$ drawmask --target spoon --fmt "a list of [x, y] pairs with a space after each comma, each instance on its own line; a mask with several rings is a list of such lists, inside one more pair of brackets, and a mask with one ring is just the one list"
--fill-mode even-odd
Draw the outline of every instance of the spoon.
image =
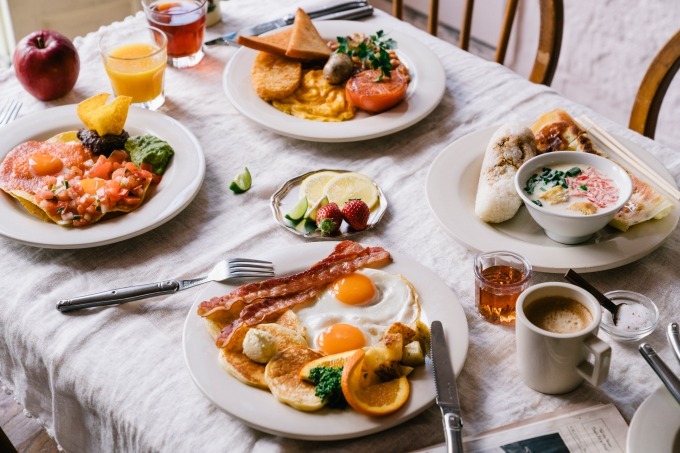
[[673, 322], [668, 325], [667, 335], [670, 343], [675, 353], [677, 359], [680, 361], [680, 326], [677, 322]]
[[621, 306], [627, 304], [616, 304], [594, 287], [575, 271], [570, 268], [564, 276], [566, 280], [585, 290], [594, 296], [604, 308], [612, 314], [612, 319], [615, 326], [618, 322], [618, 313]]

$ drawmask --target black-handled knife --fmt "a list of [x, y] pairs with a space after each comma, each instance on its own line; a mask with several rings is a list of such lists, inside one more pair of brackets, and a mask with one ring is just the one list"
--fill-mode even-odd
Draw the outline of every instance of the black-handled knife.
[[[307, 11], [307, 14], [313, 19], [327, 20], [346, 19], [350, 20], [368, 16], [373, 14], [373, 7], [369, 5], [366, 0], [349, 0], [330, 4], [318, 9]], [[203, 44], [209, 46], [225, 44], [238, 46], [237, 40], [238, 36], [254, 36], [292, 24], [294, 21], [295, 14], [290, 14], [281, 18], [253, 26], [246, 27], [238, 31], [232, 32], [215, 39], [209, 40]]]
[[639, 351], [667, 388], [675, 399], [680, 403], [680, 380], [670, 369], [663, 360], [659, 357], [654, 349], [649, 344], [645, 343], [639, 346]]
[[431, 327], [431, 354], [436, 393], [436, 402], [442, 411], [444, 429], [448, 453], [463, 453], [462, 430], [463, 425], [454, 371], [452, 365], [443, 327], [440, 321], [433, 321]]

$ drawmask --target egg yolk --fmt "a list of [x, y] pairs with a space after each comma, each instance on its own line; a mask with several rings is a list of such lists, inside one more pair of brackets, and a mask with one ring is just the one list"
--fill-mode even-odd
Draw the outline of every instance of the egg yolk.
[[318, 345], [321, 350], [327, 354], [334, 354], [362, 348], [365, 344], [365, 339], [361, 330], [354, 326], [340, 323], [330, 326], [323, 331], [319, 337], [318, 341]]
[[361, 305], [369, 302], [375, 297], [375, 288], [370, 278], [362, 274], [354, 273], [340, 279], [333, 283], [332, 292], [336, 299], [348, 305]]
[[61, 159], [55, 156], [46, 154], [37, 154], [30, 157], [28, 162], [31, 172], [36, 176], [41, 176], [52, 175], [61, 171], [64, 165]]
[[82, 179], [79, 183], [86, 194], [96, 195], [98, 189], [106, 185], [106, 181], [102, 179], [96, 178], [98, 179], [86, 178], [87, 179]]

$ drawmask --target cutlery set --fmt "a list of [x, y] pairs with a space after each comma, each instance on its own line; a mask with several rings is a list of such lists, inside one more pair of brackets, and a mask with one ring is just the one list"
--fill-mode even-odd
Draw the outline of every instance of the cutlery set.
[[[363, 0], [352, 0], [328, 5], [319, 9], [306, 11], [310, 18], [321, 20], [353, 20], [369, 16], [373, 14], [373, 7]], [[206, 46], [223, 45], [227, 45], [239, 47], [238, 40], [238, 36], [255, 36], [260, 35], [269, 31], [293, 24], [295, 14], [290, 14], [281, 18], [232, 32], [215, 39], [210, 40], [204, 43]]]
[[[653, 348], [648, 343], [642, 343], [639, 348], [640, 353], [645, 359], [664, 384], [680, 405], [680, 378], [674, 374], [665, 362], [661, 359]], [[675, 321], [669, 324], [667, 331], [668, 340], [671, 345], [677, 359], [680, 361], [680, 326]]]

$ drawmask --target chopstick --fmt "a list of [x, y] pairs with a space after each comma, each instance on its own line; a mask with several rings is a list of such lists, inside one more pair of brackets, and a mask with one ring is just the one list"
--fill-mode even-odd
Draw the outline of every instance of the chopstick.
[[599, 126], [585, 114], [576, 119], [577, 124], [609, 148], [613, 153], [631, 166], [651, 183], [677, 200], [680, 200], [680, 191], [643, 161], [636, 155], [619, 141]]

